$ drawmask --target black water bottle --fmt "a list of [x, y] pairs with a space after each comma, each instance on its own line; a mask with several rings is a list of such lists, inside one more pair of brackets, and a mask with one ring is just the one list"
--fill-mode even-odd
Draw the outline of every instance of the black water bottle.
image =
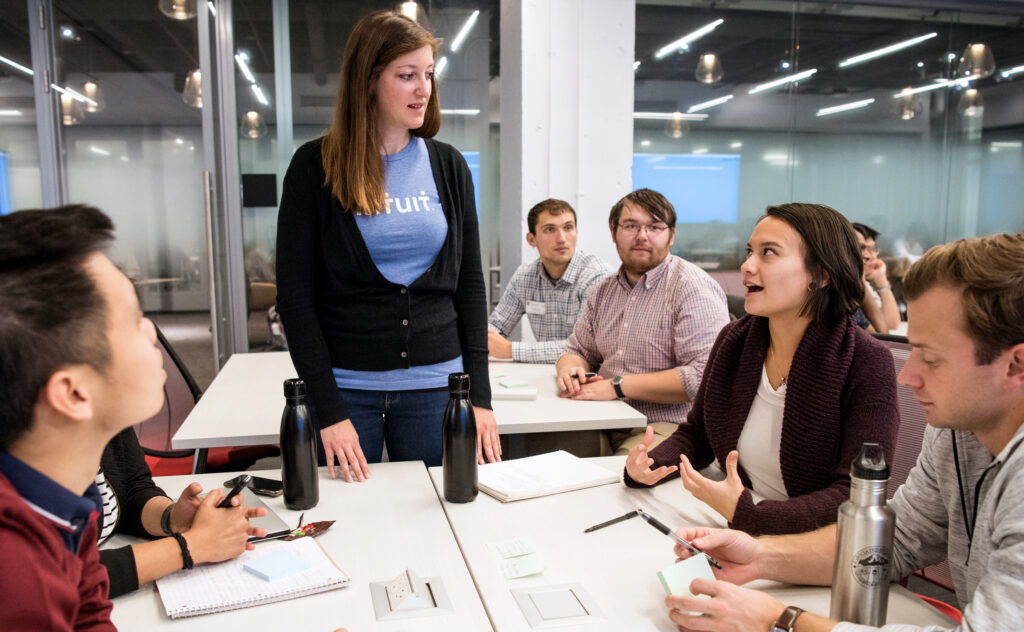
[[465, 373], [451, 373], [449, 379], [450, 398], [444, 414], [443, 425], [443, 475], [444, 495], [447, 502], [462, 503], [473, 501], [477, 494], [477, 458], [476, 454], [477, 432], [474, 412], [469, 398], [470, 376]]
[[280, 426], [280, 443], [285, 507], [292, 510], [305, 510], [317, 505], [319, 498], [318, 478], [316, 454], [316, 433], [306, 399], [306, 387], [302, 379], [289, 379], [284, 381], [284, 391], [286, 402]]

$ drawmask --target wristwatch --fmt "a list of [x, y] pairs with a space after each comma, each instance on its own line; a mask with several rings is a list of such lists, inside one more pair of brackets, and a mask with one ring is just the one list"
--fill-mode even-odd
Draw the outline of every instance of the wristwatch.
[[775, 622], [769, 632], [792, 632], [795, 623], [797, 619], [805, 610], [794, 606], [788, 606], [786, 609]]
[[618, 399], [623, 399], [626, 397], [623, 391], [621, 386], [623, 378], [624, 377], [620, 375], [616, 375], [610, 381], [615, 391], [616, 395]]

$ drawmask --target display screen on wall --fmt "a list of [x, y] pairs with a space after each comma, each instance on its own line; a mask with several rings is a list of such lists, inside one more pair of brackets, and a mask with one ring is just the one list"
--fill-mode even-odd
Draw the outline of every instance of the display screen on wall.
[[636, 153], [633, 158], [632, 180], [634, 189], [650, 188], [664, 195], [675, 207], [678, 223], [702, 223], [714, 221], [733, 223], [737, 222], [740, 175], [740, 156], [728, 154], [654, 154]]
[[465, 159], [470, 170], [475, 192], [475, 202], [478, 219], [480, 214], [480, 151], [462, 151], [461, 153]]
[[8, 170], [8, 162], [6, 153], [0, 151], [0, 215], [4, 215], [11, 212], [10, 204], [10, 190]]

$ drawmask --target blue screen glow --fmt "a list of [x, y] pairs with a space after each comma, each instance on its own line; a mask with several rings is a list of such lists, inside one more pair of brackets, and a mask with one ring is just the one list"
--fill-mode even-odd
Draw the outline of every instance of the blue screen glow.
[[701, 223], [713, 221], [732, 223], [737, 222], [740, 173], [740, 155], [718, 154], [646, 154], [636, 153], [633, 158], [632, 180], [634, 189], [650, 188], [664, 195], [675, 207], [679, 223]]

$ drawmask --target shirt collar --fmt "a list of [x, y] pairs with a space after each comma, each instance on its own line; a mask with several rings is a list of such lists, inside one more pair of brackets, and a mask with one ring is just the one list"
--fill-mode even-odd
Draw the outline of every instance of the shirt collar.
[[0, 471], [11, 483], [20, 496], [32, 510], [51, 521], [59, 529], [67, 549], [77, 554], [83, 533], [91, 521], [95, 520], [102, 502], [97, 488], [93, 482], [84, 495], [77, 495], [27, 464], [6, 452], [0, 452]]
[[[564, 283], [571, 285], [575, 283], [578, 276], [583, 265], [581, 262], [583, 256], [581, 249], [577, 248], [566, 269], [562, 276], [552, 284], [556, 287]], [[543, 278], [549, 282], [553, 282], [547, 273], [542, 261], [538, 258], [539, 271]]]
[[[637, 284], [643, 283], [645, 288], [649, 290], [653, 288], [660, 280], [664, 275], [674, 255], [669, 254], [659, 265], [643, 274], [638, 281]], [[623, 265], [620, 265], [617, 276], [619, 283], [628, 291], [635, 287], [630, 284]]]

